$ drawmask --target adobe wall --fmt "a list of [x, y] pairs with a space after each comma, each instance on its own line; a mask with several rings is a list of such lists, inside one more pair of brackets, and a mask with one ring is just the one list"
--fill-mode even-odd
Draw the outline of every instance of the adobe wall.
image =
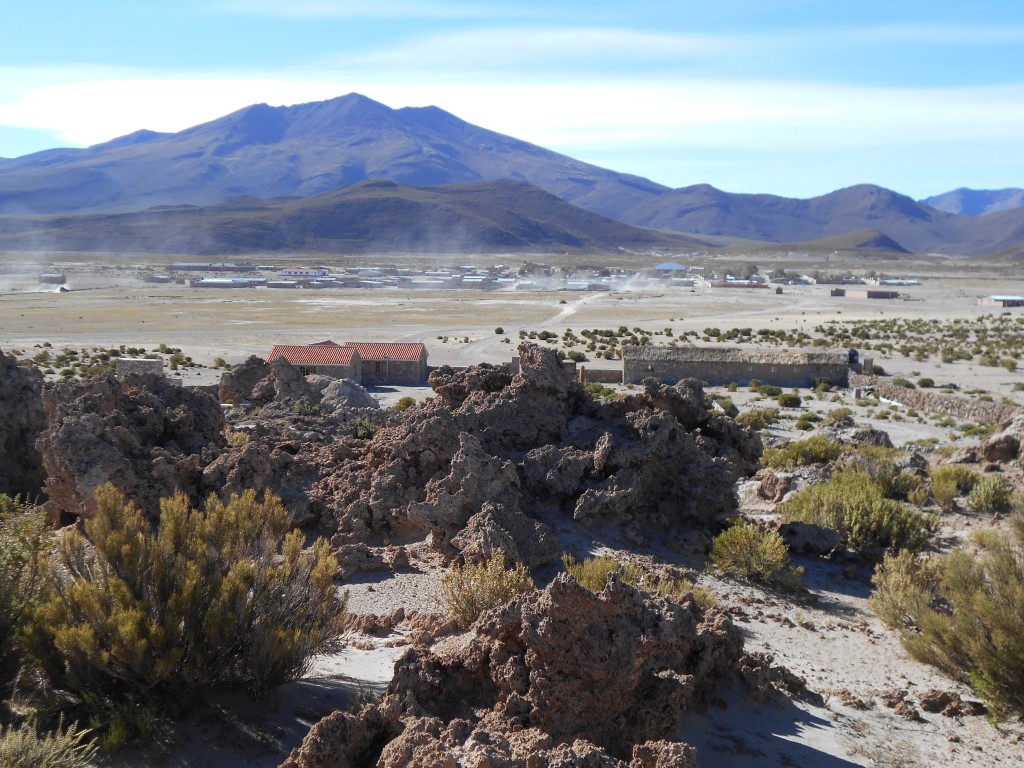
[[637, 384], [648, 378], [656, 378], [666, 384], [672, 384], [684, 378], [694, 378], [713, 386], [734, 383], [745, 387], [752, 379], [757, 379], [763, 383], [786, 387], [811, 387], [819, 377], [825, 379], [835, 386], [848, 386], [849, 364], [727, 361], [704, 360], [696, 361], [663, 359], [651, 360], [626, 358], [623, 362], [623, 382]]
[[313, 366], [299, 366], [303, 369], [310, 367], [314, 368], [316, 374], [327, 376], [339, 379], [354, 379], [356, 382], [361, 383], [361, 372], [358, 366], [330, 365], [317, 365]]
[[115, 364], [115, 376], [120, 379], [129, 374], [150, 374], [163, 375], [163, 361], [159, 359], [117, 358]]
[[427, 366], [423, 360], [411, 361], [386, 360], [382, 361], [362, 360], [361, 367], [361, 382], [364, 386], [394, 384], [412, 386], [425, 384], [427, 377]]
[[851, 386], [860, 387], [873, 387], [883, 397], [900, 403], [909, 408], [924, 412], [948, 414], [962, 420], [985, 421], [1000, 424], [1013, 418], [1021, 409], [1017, 407], [944, 393], [917, 388], [912, 389], [881, 380], [875, 377], [855, 375], [851, 379]]
[[605, 384], [619, 384], [623, 383], [623, 371], [616, 369], [608, 369], [592, 368], [585, 366], [581, 366], [584, 382], [593, 382]]

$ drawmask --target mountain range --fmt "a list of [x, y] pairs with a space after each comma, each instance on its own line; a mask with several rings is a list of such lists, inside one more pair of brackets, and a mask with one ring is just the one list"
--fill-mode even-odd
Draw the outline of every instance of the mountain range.
[[[0, 244], [33, 243], [174, 244], [171, 250], [192, 249], [202, 253], [278, 247], [305, 248], [328, 242], [337, 248], [384, 246], [422, 249], [457, 242], [493, 247], [580, 247], [701, 246], [705, 237], [770, 243], [863, 242], [873, 249], [970, 255], [1024, 252], [1024, 191], [1011, 189], [992, 192], [960, 189], [921, 202], [874, 185], [859, 185], [806, 200], [725, 192], [705, 184], [671, 189], [647, 179], [594, 166], [520, 140], [472, 125], [436, 107], [393, 109], [356, 93], [330, 100], [284, 107], [255, 105], [177, 133], [141, 131], [84, 149], [55, 149], [0, 161]], [[387, 180], [392, 186], [364, 184], [370, 180]], [[174, 233], [182, 225], [193, 231]]]

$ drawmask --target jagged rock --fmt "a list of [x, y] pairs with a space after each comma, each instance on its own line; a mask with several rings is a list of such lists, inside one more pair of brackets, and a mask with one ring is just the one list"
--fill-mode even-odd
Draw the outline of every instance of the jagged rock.
[[1004, 432], [989, 437], [978, 446], [977, 453], [981, 460], [988, 462], [1002, 462], [1011, 461], [1017, 458], [1020, 452], [1020, 441], [1017, 435]]
[[820, 428], [819, 433], [844, 443], [868, 445], [891, 448], [893, 447], [890, 437], [885, 431], [870, 427], [842, 426], [840, 421]]
[[504, 551], [508, 563], [523, 563], [532, 568], [556, 560], [560, 553], [559, 543], [547, 526], [517, 511], [487, 502], [482, 507], [481, 512], [475, 514], [468, 520], [464, 529], [452, 539], [452, 543], [460, 552], [464, 561], [468, 563], [481, 563], [492, 557], [498, 548]]
[[759, 496], [774, 503], [780, 503], [791, 488], [792, 481], [793, 477], [792, 473], [766, 471], [763, 476], [757, 490]]
[[327, 716], [314, 725], [300, 747], [296, 748], [279, 768], [359, 768], [375, 764], [382, 745], [402, 732], [403, 726], [399, 720], [401, 712], [400, 702], [392, 698], [377, 705], [366, 706], [358, 715], [339, 711]]
[[38, 496], [43, 487], [45, 476], [42, 459], [36, 448], [36, 441], [46, 426], [46, 412], [43, 406], [42, 389], [43, 377], [38, 368], [19, 366], [15, 358], [0, 351], [0, 492], [12, 495], [20, 494], [31, 499]]
[[320, 408], [326, 413], [333, 413], [343, 408], [362, 408], [379, 409], [380, 405], [359, 383], [351, 379], [334, 379], [321, 391]]
[[280, 401], [288, 400], [297, 401], [303, 399], [318, 399], [313, 397], [313, 390], [298, 367], [293, 365], [285, 357], [279, 357], [271, 364], [274, 390], [274, 399]]
[[271, 372], [271, 367], [260, 357], [254, 355], [230, 370], [222, 373], [219, 386], [219, 398], [221, 403], [240, 403], [244, 401], [253, 399], [253, 390], [260, 381], [268, 377]]
[[[677, 603], [645, 594], [612, 577], [601, 594], [591, 593], [563, 574], [546, 588], [482, 616], [467, 633], [440, 639], [429, 648], [412, 648], [399, 660], [384, 705], [364, 710], [365, 725], [360, 726], [352, 716], [335, 713], [316, 726], [282, 768], [319, 768], [353, 764], [357, 752], [365, 765], [389, 766], [487, 765], [520, 768], [539, 766], [611, 766], [618, 768], [697, 765], [692, 747], [670, 741], [682, 713], [712, 697], [720, 686], [738, 677], [742, 635], [723, 614], [705, 613], [691, 601]], [[376, 737], [379, 757], [364, 746]]]
[[[729, 419], [707, 412], [700, 383], [685, 380], [671, 387], [655, 386], [617, 401], [596, 401], [565, 372], [554, 351], [525, 344], [520, 353], [520, 373], [512, 376], [506, 367], [474, 366], [462, 372], [441, 368], [430, 377], [438, 396], [408, 410], [394, 426], [379, 430], [366, 447], [341, 470], [336, 484], [338, 543], [407, 544], [429, 537], [438, 547], [465, 546], [472, 561], [507, 533], [515, 542], [520, 558], [533, 564], [538, 553], [526, 554], [521, 537], [513, 529], [528, 523], [542, 533], [546, 530], [533, 520], [534, 510], [555, 505], [584, 524], [629, 523], [672, 533], [677, 542], [713, 532], [721, 519], [735, 512], [734, 482], [757, 469], [761, 450], [760, 438]], [[457, 536], [488, 501], [506, 517], [478, 518], [467, 536]], [[557, 546], [545, 546], [542, 552], [557, 557]]]
[[202, 466], [226, 446], [222, 410], [212, 395], [172, 384], [160, 375], [129, 375], [120, 381], [110, 374], [79, 382], [59, 383], [43, 392], [49, 425], [36, 442], [48, 474], [45, 486], [48, 514], [54, 522], [64, 516], [90, 513], [96, 487], [110, 481], [151, 515], [157, 515], [159, 499], [180, 490], [188, 494], [194, 503], [199, 503]]
[[463, 371], [459, 371], [449, 366], [441, 366], [429, 374], [428, 382], [433, 391], [447, 403], [456, 406], [460, 404], [474, 392], [497, 393], [512, 383], [512, 374], [509, 364], [497, 366], [484, 363], [468, 367]]
[[840, 532], [821, 526], [804, 522], [795, 521], [781, 525], [778, 530], [791, 552], [801, 554], [824, 555], [831, 553], [840, 545]]

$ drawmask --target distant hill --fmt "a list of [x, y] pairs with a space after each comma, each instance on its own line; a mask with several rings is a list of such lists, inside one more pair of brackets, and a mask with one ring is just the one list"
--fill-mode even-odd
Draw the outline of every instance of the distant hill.
[[0, 214], [129, 211], [170, 204], [208, 205], [243, 195], [265, 198], [280, 196], [310, 196], [372, 178], [421, 186], [503, 179], [525, 181], [602, 215], [656, 196], [668, 188], [647, 180], [590, 165], [526, 142], [466, 123], [437, 107], [393, 109], [356, 93], [330, 100], [284, 107], [255, 105], [175, 134], [141, 131], [84, 149], [54, 149], [0, 162]]
[[260, 199], [247, 196], [208, 206], [163, 206], [140, 212], [20, 217], [0, 217], [0, 250], [124, 251], [194, 254], [225, 254], [251, 251], [304, 250], [336, 253], [382, 248], [420, 252], [457, 252], [490, 249], [583, 249], [594, 251], [628, 248], [703, 247], [707, 244], [690, 238], [644, 230], [582, 210], [538, 188], [521, 182], [500, 181], [430, 187], [400, 185], [387, 181], [368, 181], [307, 198]]
[[[649, 180], [590, 165], [532, 144], [472, 125], [436, 107], [393, 109], [355, 93], [331, 100], [283, 107], [259, 104], [173, 134], [142, 130], [86, 149], [53, 149], [14, 159], [0, 159], [0, 218], [77, 213], [109, 214], [148, 210], [147, 221], [189, 221], [188, 216], [149, 210], [154, 207], [191, 205], [205, 209], [193, 214], [207, 232], [213, 226], [217, 247], [240, 248], [281, 237], [292, 243], [298, 235], [272, 218], [288, 216], [279, 198], [310, 198], [376, 178], [419, 188], [507, 180], [532, 185], [584, 210], [634, 226], [687, 235], [780, 244], [812, 243], [870, 230], [882, 249], [970, 256], [1024, 251], [1024, 211], [1019, 190], [982, 191], [960, 190], [921, 202], [881, 187], [863, 184], [804, 200], [776, 196], [727, 193], [705, 183], [673, 190]], [[454, 217], [467, 227], [472, 242], [592, 242], [606, 244], [638, 237], [623, 230], [610, 238], [587, 232], [535, 235], [508, 222], [485, 226], [468, 215], [464, 200]], [[275, 209], [237, 219], [230, 234], [213, 225], [227, 215], [210, 208], [240, 198], [276, 200]], [[412, 205], [438, 213], [452, 201], [446, 202], [366, 203], [378, 228], [365, 236], [387, 242], [384, 212], [400, 217]], [[81, 219], [64, 224], [36, 222], [39, 231], [86, 238]], [[116, 240], [141, 231], [140, 219], [111, 219], [109, 227], [123, 227]], [[167, 231], [167, 241], [198, 249], [198, 233]], [[395, 219], [393, 240], [400, 242], [411, 221]], [[413, 241], [424, 244], [426, 224], [413, 228]], [[563, 224], [553, 222], [569, 214], [559, 208], [548, 221], [557, 231]], [[540, 211], [531, 210], [527, 220], [541, 222]], [[433, 229], [446, 230], [443, 217]], [[458, 239], [450, 231], [445, 242]], [[91, 231], [103, 229], [93, 221]]]
[[886, 236], [910, 251], [973, 255], [995, 252], [1011, 246], [1013, 242], [1023, 243], [1024, 208], [979, 218], [942, 212], [885, 188], [872, 185], [858, 185], [806, 200], [774, 196], [728, 193], [708, 185], [697, 185], [665, 192], [654, 201], [633, 207], [618, 217], [638, 226], [710, 236], [729, 236], [776, 243], [803, 243], [835, 237], [864, 229], [871, 229]]
[[1016, 188], [1009, 188], [998, 190], [975, 190], [964, 188], [958, 189], [924, 199], [921, 202], [938, 210], [950, 213], [978, 216], [1001, 211], [1024, 207], [1024, 189]]

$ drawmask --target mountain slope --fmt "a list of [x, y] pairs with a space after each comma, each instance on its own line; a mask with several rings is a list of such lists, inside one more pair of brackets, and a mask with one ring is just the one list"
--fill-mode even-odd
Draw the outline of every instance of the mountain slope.
[[621, 219], [638, 226], [703, 235], [723, 235], [777, 243], [795, 243], [817, 241], [864, 229], [876, 230], [910, 251], [976, 255], [1002, 249], [1015, 242], [1024, 220], [1024, 208], [983, 217], [970, 217], [942, 212], [887, 189], [871, 185], [858, 185], [806, 200], [770, 196], [727, 193], [706, 184], [667, 191], [651, 203], [635, 206], [622, 214]]
[[538, 188], [519, 182], [505, 180], [472, 184], [429, 187], [400, 185], [387, 181], [369, 181], [307, 198], [281, 198], [274, 200], [242, 197], [209, 206], [171, 206], [130, 213], [16, 217], [0, 217], [0, 249], [217, 254], [287, 249], [346, 252], [375, 248], [424, 252], [457, 252], [494, 248], [614, 250], [619, 248], [690, 247], [707, 245], [698, 240], [639, 229], [577, 208]]
[[436, 107], [393, 109], [355, 93], [331, 100], [285, 107], [251, 106], [213, 121], [173, 134], [142, 131], [85, 149], [51, 150], [0, 162], [0, 214], [139, 210], [157, 205], [178, 204], [207, 205], [245, 194], [263, 198], [288, 195], [309, 196], [375, 177], [406, 184], [431, 185], [511, 178], [537, 185], [562, 198], [606, 214], [657, 196], [667, 188], [644, 179], [592, 166], [526, 142], [472, 125]]
[[997, 190], [974, 190], [966, 188], [959, 188], [948, 192], [927, 198], [921, 202], [938, 210], [950, 213], [978, 216], [1001, 211], [1024, 207], [1024, 189], [1012, 188]]

